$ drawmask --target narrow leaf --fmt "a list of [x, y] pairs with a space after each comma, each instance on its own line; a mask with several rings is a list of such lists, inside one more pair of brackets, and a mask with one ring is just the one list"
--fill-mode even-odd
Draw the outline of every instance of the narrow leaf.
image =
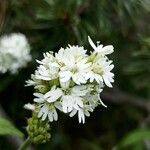
[[23, 137], [23, 133], [19, 131], [16, 127], [13, 126], [11, 122], [5, 119], [0, 117], [0, 135], [16, 135], [20, 137]]

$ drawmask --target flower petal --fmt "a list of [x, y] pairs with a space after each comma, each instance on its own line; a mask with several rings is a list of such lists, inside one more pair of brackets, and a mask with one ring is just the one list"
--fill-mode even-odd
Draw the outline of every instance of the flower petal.
[[97, 48], [90, 37], [89, 35], [88, 38], [89, 43], [94, 50], [98, 49]]

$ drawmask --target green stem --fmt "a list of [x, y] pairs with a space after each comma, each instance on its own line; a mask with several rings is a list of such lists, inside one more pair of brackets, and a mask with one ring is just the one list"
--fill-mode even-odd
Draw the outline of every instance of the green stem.
[[19, 148], [18, 150], [26, 150], [28, 146], [32, 143], [29, 137], [24, 141], [24, 142]]

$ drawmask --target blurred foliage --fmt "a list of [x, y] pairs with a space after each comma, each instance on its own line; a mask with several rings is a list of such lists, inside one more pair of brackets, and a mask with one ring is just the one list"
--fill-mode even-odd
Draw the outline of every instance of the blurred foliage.
[[[68, 44], [84, 44], [88, 49], [87, 35], [91, 36], [93, 40], [100, 40], [104, 45], [111, 44], [115, 46], [115, 53], [111, 56], [115, 65], [114, 74], [115, 72], [115, 86], [123, 90], [128, 93], [146, 98], [148, 100], [150, 97], [150, 66], [150, 33], [149, 26], [150, 0], [67, 0], [63, 1], [59, 0], [0, 0], [0, 33], [1, 35], [14, 32], [20, 32], [25, 34], [28, 38], [30, 42], [32, 50], [33, 61], [29, 64], [27, 68], [23, 69], [17, 74], [12, 76], [9, 74], [0, 75], [0, 92], [1, 104], [19, 129], [25, 132], [26, 121], [25, 116], [29, 117], [31, 114], [23, 109], [23, 105], [28, 102], [32, 102], [33, 96], [32, 97], [33, 89], [24, 87], [25, 82], [35, 70], [35, 59], [42, 59], [42, 53], [50, 50], [57, 51], [60, 47], [64, 47]], [[122, 138], [130, 131], [131, 135], [133, 130], [137, 128], [148, 114], [144, 111], [128, 105], [117, 106], [111, 103], [110, 102], [108, 110], [100, 107], [87, 119], [85, 125], [79, 125], [76, 118], [68, 118], [64, 115], [61, 114], [60, 119], [58, 122], [52, 124], [52, 138], [50, 143], [39, 145], [35, 148], [41, 150], [41, 149], [78, 150], [109, 150], [119, 143]], [[143, 142], [135, 144], [127, 149], [131, 150], [141, 150], [145, 149]], [[0, 149], [11, 150], [4, 138], [0, 138]], [[133, 141], [137, 135], [133, 133], [134, 136], [128, 135]], [[138, 135], [143, 141], [143, 134], [138, 133]]]
[[139, 148], [140, 146], [140, 149], [144, 149], [143, 143], [139, 143], [141, 140], [150, 138], [150, 130], [144, 129], [138, 129], [134, 131], [133, 131], [124, 137], [124, 139], [122, 139], [120, 143], [113, 149], [117, 149], [115, 150], [120, 149], [122, 149], [128, 146], [128, 147], [131, 146], [135, 146], [137, 150], [136, 144], [137, 146], [137, 143]]
[[17, 129], [7, 120], [3, 118], [0, 118], [0, 135], [16, 135], [22, 137], [23, 137], [23, 134]]

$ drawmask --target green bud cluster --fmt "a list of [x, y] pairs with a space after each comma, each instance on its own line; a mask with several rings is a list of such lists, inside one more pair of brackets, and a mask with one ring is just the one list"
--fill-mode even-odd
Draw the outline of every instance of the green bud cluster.
[[29, 137], [32, 141], [32, 142], [37, 144], [41, 143], [45, 143], [49, 141], [51, 136], [50, 132], [49, 134], [50, 126], [47, 121], [43, 121], [36, 116], [38, 115], [34, 112], [31, 118], [28, 119], [28, 123], [27, 130]]

